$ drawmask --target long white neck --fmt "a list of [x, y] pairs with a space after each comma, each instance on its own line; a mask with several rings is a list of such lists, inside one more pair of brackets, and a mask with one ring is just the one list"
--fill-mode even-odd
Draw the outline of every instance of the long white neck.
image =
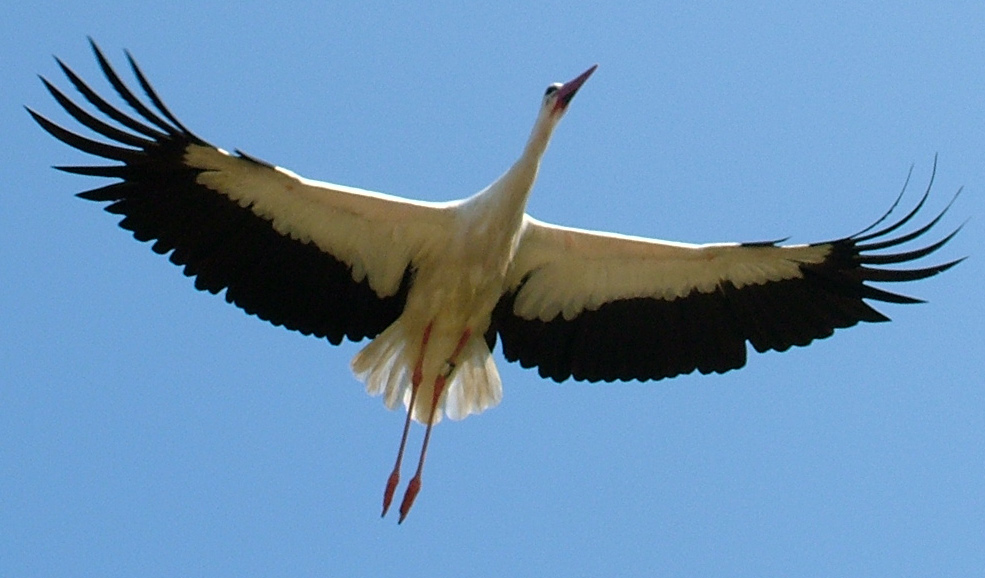
[[511, 167], [495, 181], [468, 201], [482, 207], [480, 211], [496, 218], [506, 227], [518, 227], [523, 215], [527, 201], [537, 176], [541, 160], [550, 140], [556, 121], [545, 114], [541, 114], [536, 121], [521, 155]]

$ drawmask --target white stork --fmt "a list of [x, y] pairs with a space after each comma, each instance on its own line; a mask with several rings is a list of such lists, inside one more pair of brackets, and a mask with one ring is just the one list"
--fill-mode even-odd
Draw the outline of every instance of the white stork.
[[745, 365], [747, 340], [759, 352], [802, 346], [862, 321], [887, 321], [864, 300], [914, 304], [918, 300], [870, 286], [867, 282], [900, 282], [926, 278], [949, 269], [960, 260], [914, 269], [885, 269], [880, 266], [913, 261], [938, 250], [957, 230], [929, 245], [904, 252], [872, 254], [921, 237], [937, 223], [947, 209], [910, 233], [886, 238], [911, 220], [927, 199], [930, 187], [911, 212], [877, 230], [896, 206], [861, 233], [833, 241], [791, 246], [774, 243], [692, 245], [556, 226], [525, 215], [525, 206], [552, 133], [595, 65], [569, 82], [547, 87], [530, 135], [517, 161], [491, 185], [465, 199], [437, 204], [307, 179], [238, 151], [231, 154], [200, 139], [170, 113], [127, 52], [128, 61], [150, 107], [125, 85], [96, 45], [90, 40], [97, 61], [113, 88], [136, 115], [128, 115], [100, 96], [58, 59], [59, 66], [84, 99], [114, 125], [84, 110], [42, 77], [52, 96], [75, 120], [112, 143], [82, 137], [27, 109], [52, 136], [82, 151], [120, 164], [56, 167], [71, 173], [117, 179], [113, 183], [78, 194], [84, 199], [110, 203], [105, 210], [123, 216], [119, 224], [195, 278], [195, 288], [213, 293], [268, 322], [336, 343], [372, 339], [352, 360], [352, 368], [372, 396], [381, 394], [388, 409], [402, 402], [408, 409], [395, 465], [384, 489], [384, 516], [396, 488], [411, 418], [427, 425], [418, 465], [399, 510], [402, 522], [418, 493], [431, 428], [444, 413], [455, 420], [497, 405], [503, 392], [491, 351], [499, 337], [505, 357], [554, 380], [653, 380], [694, 372], [724, 372]]

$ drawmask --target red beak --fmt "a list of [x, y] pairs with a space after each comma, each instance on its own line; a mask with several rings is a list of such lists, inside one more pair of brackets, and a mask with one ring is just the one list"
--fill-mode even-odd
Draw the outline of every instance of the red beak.
[[557, 99], [555, 107], [555, 111], [561, 110], [565, 109], [571, 100], [583, 84], [596, 69], [598, 65], [594, 65], [577, 77], [567, 82], [560, 87], [557, 92]]

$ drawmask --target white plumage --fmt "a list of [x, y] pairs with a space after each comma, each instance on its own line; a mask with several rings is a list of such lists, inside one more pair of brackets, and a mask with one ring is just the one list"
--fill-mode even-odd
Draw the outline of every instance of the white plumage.
[[722, 372], [744, 365], [747, 341], [758, 351], [782, 350], [830, 335], [837, 328], [887, 319], [863, 300], [911, 303], [917, 300], [873, 287], [868, 282], [900, 282], [925, 278], [951, 268], [957, 261], [915, 269], [885, 269], [882, 265], [908, 262], [926, 256], [944, 245], [957, 231], [928, 246], [898, 253], [879, 252], [922, 236], [942, 218], [944, 211], [921, 227], [901, 236], [886, 237], [911, 221], [928, 199], [929, 187], [915, 208], [893, 223], [883, 225], [892, 210], [859, 234], [828, 242], [791, 246], [774, 243], [692, 245], [556, 226], [532, 218], [524, 212], [544, 152], [571, 99], [595, 70], [594, 66], [568, 83], [548, 86], [526, 145], [517, 161], [493, 184], [466, 199], [442, 203], [424, 202], [308, 179], [239, 152], [232, 154], [210, 145], [183, 126], [167, 109], [128, 54], [133, 71], [152, 108], [129, 90], [93, 43], [98, 62], [116, 92], [137, 115], [131, 117], [101, 97], [59, 61], [73, 87], [111, 124], [78, 106], [46, 80], [45, 85], [63, 109], [110, 144], [78, 135], [29, 110], [43, 129], [70, 145], [119, 165], [58, 167], [73, 173], [117, 179], [110, 184], [79, 194], [85, 199], [108, 202], [107, 211], [124, 216], [120, 224], [185, 270], [199, 289], [225, 293], [226, 300], [270, 322], [337, 342], [373, 338], [351, 362], [356, 376], [391, 409], [402, 402], [408, 409], [397, 460], [384, 495], [384, 515], [396, 486], [411, 417], [427, 425], [418, 467], [400, 506], [402, 521], [417, 495], [431, 428], [444, 413], [455, 420], [497, 405], [503, 389], [491, 352], [499, 338], [505, 357], [555, 380], [659, 379], [693, 371]]

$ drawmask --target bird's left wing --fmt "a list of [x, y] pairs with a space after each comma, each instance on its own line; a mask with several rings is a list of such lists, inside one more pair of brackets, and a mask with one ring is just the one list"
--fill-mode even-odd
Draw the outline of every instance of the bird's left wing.
[[94, 53], [111, 86], [138, 116], [127, 115], [102, 98], [59, 60], [60, 67], [80, 94], [108, 120], [100, 119], [78, 106], [45, 79], [41, 79], [59, 104], [82, 125], [112, 142], [100, 142], [69, 131], [31, 110], [30, 114], [51, 135], [84, 152], [122, 163], [117, 165], [57, 167], [72, 173], [120, 179], [114, 183], [78, 194], [82, 198], [110, 203], [105, 210], [123, 216], [120, 226], [133, 232], [138, 241], [154, 241], [153, 248], [196, 278], [196, 288], [216, 293], [225, 290], [226, 300], [272, 323], [329, 339], [332, 343], [375, 336], [396, 319], [403, 309], [414, 269], [414, 260], [447, 229], [449, 204], [419, 202], [343, 186], [312, 181], [239, 152], [230, 154], [209, 144], [190, 132], [169, 112], [128, 54], [132, 70], [153, 108], [143, 102], [125, 85], [93, 42]]
[[916, 208], [895, 223], [870, 233], [888, 214], [860, 234], [829, 242], [786, 246], [775, 243], [691, 245], [555, 226], [526, 217], [508, 288], [494, 313], [493, 328], [501, 336], [505, 357], [526, 367], [537, 366], [541, 375], [559, 381], [569, 378], [594, 381], [661, 379], [698, 370], [703, 373], [722, 372], [745, 365], [747, 340], [758, 351], [783, 350], [831, 335], [834, 329], [888, 319], [863, 300], [913, 304], [918, 300], [874, 287], [867, 282], [899, 282], [926, 278], [954, 266], [958, 261], [917, 269], [884, 269], [881, 265], [907, 262], [928, 255], [945, 244], [957, 231], [928, 246], [905, 252], [872, 254], [924, 235], [943, 215], [943, 211], [928, 224], [900, 237], [884, 238], [908, 222], [924, 204], [926, 193]]

